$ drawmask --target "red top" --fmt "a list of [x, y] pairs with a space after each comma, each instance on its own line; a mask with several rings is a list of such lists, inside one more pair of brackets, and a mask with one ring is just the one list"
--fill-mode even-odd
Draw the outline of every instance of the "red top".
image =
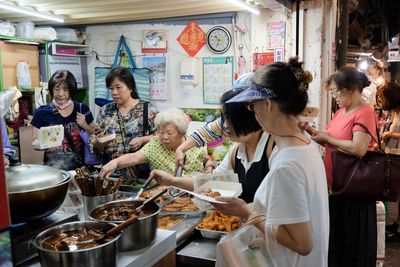
[[[372, 107], [368, 104], [364, 104], [354, 111], [349, 114], [345, 114], [345, 110], [346, 109], [342, 108], [337, 111], [332, 119], [326, 127], [326, 131], [330, 134], [329, 135], [338, 139], [348, 140], [352, 140], [354, 132], [359, 131], [366, 132], [365, 129], [358, 125], [353, 125], [355, 122], [360, 123], [367, 127], [370, 132], [373, 136], [373, 138], [377, 139], [376, 124], [376, 115]], [[327, 179], [328, 185], [332, 186], [332, 159], [331, 155], [332, 151], [337, 151], [336, 147], [326, 143], [325, 147], [326, 151], [325, 152], [324, 162], [327, 175]]]

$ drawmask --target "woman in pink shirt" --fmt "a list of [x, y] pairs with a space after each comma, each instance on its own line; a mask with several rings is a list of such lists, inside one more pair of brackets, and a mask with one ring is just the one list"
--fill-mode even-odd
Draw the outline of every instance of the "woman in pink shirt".
[[[376, 140], [377, 136], [376, 125], [376, 116], [372, 107], [363, 100], [361, 93], [363, 88], [371, 84], [365, 74], [352, 67], [342, 67], [327, 79], [327, 86], [340, 109], [336, 112], [325, 131], [313, 131], [312, 136], [313, 140], [324, 146], [325, 150], [324, 162], [327, 174], [328, 183], [331, 187], [333, 179], [332, 174], [333, 170], [331, 152], [338, 150], [348, 154], [360, 157], [366, 153], [369, 147], [371, 137], [364, 128], [354, 123], [360, 123], [366, 127]], [[339, 195], [331, 195], [329, 200], [330, 212], [330, 234], [328, 262], [330, 267], [338, 266], [343, 267], [368, 267], [376, 266], [377, 238], [376, 213], [376, 204], [374, 200], [369, 200], [343, 197]]]

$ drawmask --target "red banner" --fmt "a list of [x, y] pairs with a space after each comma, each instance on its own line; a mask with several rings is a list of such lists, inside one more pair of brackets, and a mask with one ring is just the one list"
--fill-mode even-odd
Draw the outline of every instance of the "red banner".
[[206, 34], [199, 26], [194, 20], [193, 20], [188, 23], [188, 24], [183, 31], [178, 37], [177, 40], [188, 54], [189, 56], [194, 57], [203, 46], [205, 45], [206, 41]]

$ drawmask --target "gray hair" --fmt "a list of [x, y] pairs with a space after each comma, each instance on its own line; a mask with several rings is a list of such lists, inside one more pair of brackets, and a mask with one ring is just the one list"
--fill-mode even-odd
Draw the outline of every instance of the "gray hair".
[[181, 109], [174, 108], [170, 108], [168, 109], [158, 113], [156, 116], [155, 121], [155, 125], [158, 130], [160, 130], [160, 128], [168, 125], [171, 124], [175, 125], [179, 133], [184, 134], [186, 134], [188, 127], [189, 122], [188, 117]]

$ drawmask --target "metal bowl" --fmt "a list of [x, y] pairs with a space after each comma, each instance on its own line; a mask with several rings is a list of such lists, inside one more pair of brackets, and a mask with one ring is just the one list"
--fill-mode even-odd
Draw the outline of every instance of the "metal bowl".
[[[120, 252], [135, 250], [143, 248], [148, 246], [155, 241], [156, 237], [157, 230], [158, 224], [158, 215], [161, 209], [158, 205], [153, 202], [149, 202], [151, 203], [146, 204], [146, 210], [150, 209], [150, 210], [154, 212], [150, 215], [143, 217], [141, 217], [133, 224], [124, 229], [121, 237], [118, 242], [118, 248]], [[95, 215], [102, 210], [123, 205], [125, 205], [133, 209], [141, 205], [144, 202], [140, 200], [118, 200], [101, 205], [92, 210], [89, 214], [89, 218], [92, 220], [99, 221]], [[108, 221], [112, 223], [119, 224], [124, 221]]]
[[69, 173], [65, 171], [42, 165], [26, 164], [15, 166], [6, 168], [6, 173], [7, 187], [10, 205], [11, 217], [13, 223], [15, 223], [42, 218], [51, 214], [59, 208], [65, 199], [71, 177]]
[[39, 256], [40, 263], [42, 267], [78, 267], [85, 266], [108, 267], [117, 266], [117, 240], [120, 238], [121, 234], [120, 234], [112, 240], [101, 245], [91, 248], [73, 251], [56, 251], [43, 248], [42, 244], [45, 239], [57, 233], [83, 229], [84, 227], [88, 227], [98, 229], [104, 232], [116, 225], [105, 222], [84, 221], [82, 222], [75, 222], [67, 223], [53, 227], [42, 232], [34, 240], [33, 245], [37, 248]]

